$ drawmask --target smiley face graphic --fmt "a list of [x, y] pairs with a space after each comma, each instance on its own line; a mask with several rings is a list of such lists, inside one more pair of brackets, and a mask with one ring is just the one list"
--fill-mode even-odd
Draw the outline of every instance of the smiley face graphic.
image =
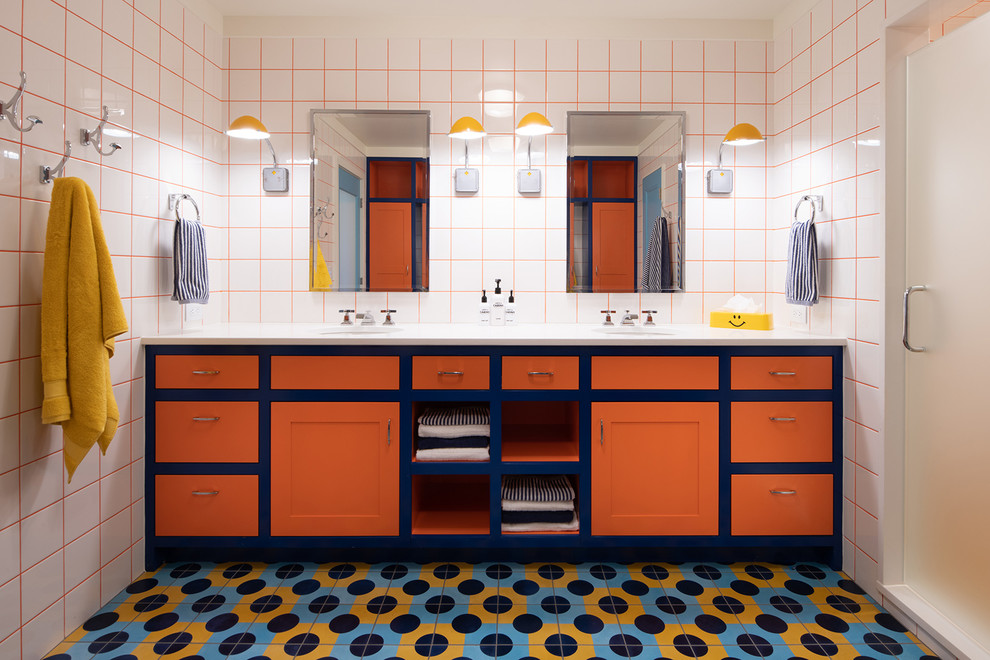
[[746, 324], [746, 320], [742, 320], [742, 315], [738, 314], [733, 314], [731, 318], [728, 322], [731, 326], [735, 328], [740, 328]]

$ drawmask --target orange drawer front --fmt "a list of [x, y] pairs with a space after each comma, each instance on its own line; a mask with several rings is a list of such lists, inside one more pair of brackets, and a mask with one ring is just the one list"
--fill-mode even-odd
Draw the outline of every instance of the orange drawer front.
[[651, 390], [705, 390], [718, 388], [718, 356], [621, 356], [592, 356], [592, 389]]
[[414, 356], [412, 360], [412, 385], [414, 389], [460, 390], [473, 389], [489, 389], [489, 358], [485, 356]]
[[254, 475], [157, 475], [155, 485], [156, 536], [258, 536], [258, 477]]
[[219, 356], [203, 355], [158, 355], [156, 359], [156, 370], [155, 387], [160, 388], [187, 389], [257, 389], [259, 382], [259, 356], [223, 355]]
[[202, 401], [159, 401], [155, 405], [156, 414], [155, 421], [156, 442], [155, 459], [159, 462], [254, 463], [258, 462], [258, 402]]
[[832, 389], [832, 358], [828, 356], [794, 356], [760, 357], [732, 357], [731, 368], [731, 388], [735, 390], [782, 390], [805, 389]]
[[731, 407], [731, 461], [736, 462], [829, 462], [832, 458], [832, 402], [732, 402]]
[[762, 474], [758, 475], [732, 475], [731, 529], [733, 535], [741, 536], [756, 535], [828, 535], [833, 533], [833, 476], [826, 474]]
[[397, 390], [399, 386], [399, 356], [273, 356], [271, 364], [271, 389], [355, 390]]
[[502, 360], [502, 388], [522, 390], [572, 390], [579, 388], [579, 359], [575, 356], [554, 356], [544, 357], [504, 356]]

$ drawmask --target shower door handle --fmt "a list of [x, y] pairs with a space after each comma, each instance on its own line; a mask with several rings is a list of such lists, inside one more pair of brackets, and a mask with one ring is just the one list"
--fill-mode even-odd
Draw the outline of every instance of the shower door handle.
[[912, 346], [909, 341], [909, 302], [911, 294], [917, 291], [926, 291], [928, 286], [920, 285], [909, 287], [905, 290], [903, 300], [903, 315], [902, 338], [902, 343], [907, 350], [913, 352], [925, 352], [926, 348], [922, 346]]

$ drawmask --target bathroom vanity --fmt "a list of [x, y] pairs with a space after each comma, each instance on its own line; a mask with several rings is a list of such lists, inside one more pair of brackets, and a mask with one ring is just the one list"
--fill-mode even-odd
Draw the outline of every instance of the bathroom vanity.
[[[416, 558], [592, 559], [596, 558], [821, 560], [837, 568], [841, 566], [842, 352], [845, 340], [786, 331], [738, 331], [695, 326], [615, 328], [575, 325], [540, 325], [497, 328], [453, 324], [406, 326], [391, 331], [333, 326], [263, 324], [210, 326], [187, 334], [146, 338], [146, 561], [149, 569], [173, 559]], [[580, 531], [530, 534], [501, 532], [501, 479], [512, 474], [566, 475], [575, 488]], [[491, 410], [490, 460], [483, 462], [424, 462], [415, 460], [416, 420], [427, 404], [477, 403]]]

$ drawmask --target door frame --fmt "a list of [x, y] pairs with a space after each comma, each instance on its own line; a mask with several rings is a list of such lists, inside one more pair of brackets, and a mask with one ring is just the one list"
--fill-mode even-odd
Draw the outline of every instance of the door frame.
[[905, 451], [906, 373], [905, 350], [901, 341], [903, 314], [902, 301], [906, 283], [907, 147], [907, 57], [929, 44], [929, 29], [945, 10], [945, 3], [938, 0], [909, 0], [888, 5], [888, 18], [881, 36], [881, 45], [885, 54], [885, 69], [882, 81], [884, 93], [884, 120], [882, 130], [884, 149], [882, 168], [885, 188], [880, 205], [884, 220], [884, 296], [882, 307], [884, 427], [881, 432], [883, 443], [883, 469], [878, 587], [883, 597], [882, 605], [899, 618], [917, 623], [920, 638], [942, 656], [946, 651], [957, 657], [978, 657], [985, 652], [960, 628], [905, 583]]

